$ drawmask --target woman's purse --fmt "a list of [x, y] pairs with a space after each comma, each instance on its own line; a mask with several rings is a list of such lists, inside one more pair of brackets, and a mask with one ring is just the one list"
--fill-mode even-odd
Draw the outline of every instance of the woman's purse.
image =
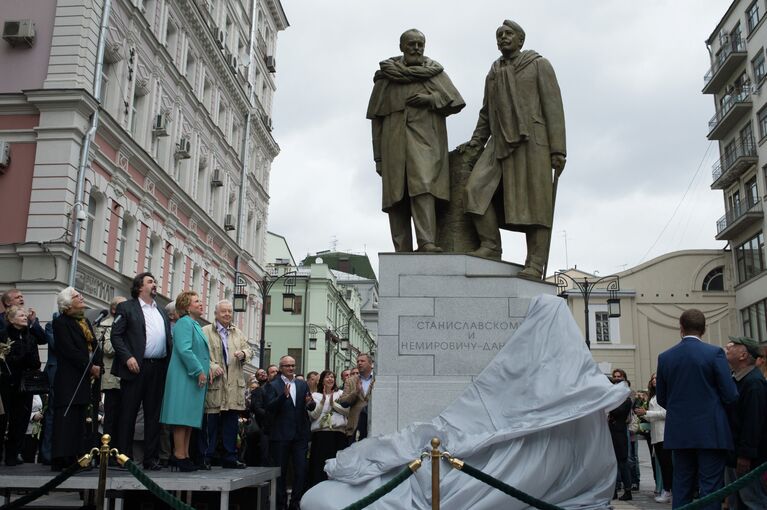
[[50, 390], [48, 378], [46, 374], [39, 370], [29, 370], [22, 374], [19, 388], [22, 393], [33, 394], [48, 394]]

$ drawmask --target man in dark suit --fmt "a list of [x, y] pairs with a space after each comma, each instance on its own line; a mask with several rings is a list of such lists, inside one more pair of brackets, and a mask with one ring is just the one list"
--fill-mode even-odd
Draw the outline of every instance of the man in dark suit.
[[[290, 509], [298, 509], [305, 485], [306, 473], [306, 459], [310, 434], [310, 424], [306, 408], [313, 409], [315, 404], [305, 381], [295, 378], [295, 359], [289, 356], [282, 356], [279, 363], [280, 373], [265, 388], [264, 396], [266, 410], [270, 418], [270, 447], [273, 459], [281, 469], [281, 475], [277, 482], [277, 510]], [[288, 464], [292, 458], [294, 478], [292, 486], [291, 501], [288, 508], [287, 501], [286, 480]]]
[[160, 416], [167, 367], [171, 352], [171, 334], [170, 323], [164, 309], [156, 304], [157, 285], [152, 273], [141, 273], [134, 278], [131, 289], [131, 299], [117, 305], [110, 338], [116, 354], [111, 373], [120, 378], [121, 406], [118, 428], [118, 450], [132, 458], [132, 445], [138, 408], [143, 405], [145, 445], [143, 463], [145, 469], [154, 470], [162, 469], [159, 462]]
[[[730, 373], [724, 351], [719, 347], [703, 343], [700, 337], [705, 333], [705, 318], [701, 310], [691, 309], [684, 312], [680, 318], [681, 342], [675, 346], [659, 355], [656, 382], [658, 404], [667, 410], [664, 447], [672, 451], [674, 467], [672, 508], [678, 508], [692, 501], [696, 480], [700, 496], [703, 497], [723, 487], [724, 471], [728, 451], [733, 449], [733, 441], [725, 407], [737, 401], [738, 393]], [[718, 510], [721, 505], [719, 501], [706, 506], [705, 510]]]

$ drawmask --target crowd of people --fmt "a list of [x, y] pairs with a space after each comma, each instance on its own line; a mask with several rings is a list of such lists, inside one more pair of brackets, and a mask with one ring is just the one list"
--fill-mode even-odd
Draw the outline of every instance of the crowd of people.
[[[92, 323], [85, 316], [85, 299], [74, 287], [64, 288], [56, 297], [58, 311], [43, 329], [34, 311], [24, 306], [23, 294], [16, 288], [2, 294], [3, 312], [0, 316], [0, 430], [5, 441], [0, 441], [0, 456], [8, 466], [37, 461], [61, 471], [98, 443], [100, 433], [109, 434], [120, 452], [141, 461], [145, 470], [169, 469], [188, 472], [219, 465], [225, 469], [241, 469], [250, 466], [280, 466], [277, 493], [277, 508], [296, 508], [305, 489], [325, 479], [323, 464], [351, 443], [367, 436], [368, 408], [374, 385], [372, 356], [360, 353], [356, 367], [343, 370], [339, 381], [332, 370], [310, 371], [305, 378], [296, 372], [296, 360], [284, 355], [277, 364], [258, 369], [250, 381], [243, 367], [255, 354], [242, 331], [234, 325], [232, 303], [224, 299], [216, 304], [213, 322], [202, 327], [203, 303], [196, 291], [184, 291], [165, 308], [156, 303], [157, 283], [152, 273], [141, 273], [133, 279], [129, 298], [114, 298], [109, 310]], [[37, 346], [48, 344], [48, 360], [43, 372]], [[292, 463], [291, 501], [288, 505], [286, 480]]]
[[[767, 461], [767, 381], [764, 374], [766, 352], [764, 346], [747, 337], [732, 337], [723, 349], [700, 340], [706, 330], [705, 315], [697, 309], [684, 311], [680, 318], [681, 342], [659, 355], [656, 374], [652, 374], [646, 391], [633, 392], [620, 406], [609, 413], [608, 421], [618, 468], [614, 499], [632, 500], [632, 490], [638, 490], [639, 480], [637, 438], [644, 437], [651, 453], [656, 486], [655, 502], [672, 504], [672, 508], [678, 508], [718, 490]], [[716, 499], [705, 506], [705, 510], [721, 510], [723, 505], [730, 510], [763, 510], [767, 508], [767, 475], [748, 484], [724, 500]], [[611, 375], [612, 383], [630, 383], [624, 370], [615, 368]]]

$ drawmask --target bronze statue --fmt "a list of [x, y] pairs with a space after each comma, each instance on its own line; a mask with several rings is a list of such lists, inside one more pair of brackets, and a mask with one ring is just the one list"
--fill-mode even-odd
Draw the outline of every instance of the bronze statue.
[[449, 180], [446, 117], [460, 111], [466, 104], [439, 63], [424, 56], [425, 35], [412, 28], [400, 36], [400, 49], [404, 55], [382, 61], [374, 77], [374, 85], [367, 112], [367, 118], [372, 120], [373, 153], [377, 172], [382, 178], [383, 195], [382, 210], [388, 213], [395, 252], [413, 252], [413, 245], [410, 219], [412, 215], [419, 252], [442, 252], [437, 243], [437, 200], [447, 201], [449, 197]]
[[481, 246], [470, 254], [500, 260], [501, 252], [500, 228], [526, 233], [527, 256], [521, 276], [536, 279], [542, 279], [548, 259], [556, 186], [556, 182], [564, 168], [566, 155], [564, 114], [560, 91], [554, 71], [548, 60], [531, 50], [521, 51], [525, 38], [525, 31], [515, 22], [506, 19], [496, 32], [497, 47], [503, 55], [493, 63], [486, 78], [483, 104], [472, 139], [460, 147], [461, 151], [478, 152], [485, 146], [467, 181], [464, 198], [465, 210], [472, 215]]

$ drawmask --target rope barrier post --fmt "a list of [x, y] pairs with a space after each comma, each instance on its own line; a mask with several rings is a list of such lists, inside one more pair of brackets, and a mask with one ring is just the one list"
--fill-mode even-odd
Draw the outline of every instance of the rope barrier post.
[[439, 474], [441, 455], [439, 448], [441, 442], [439, 438], [435, 437], [431, 441], [432, 450], [430, 454], [432, 466], [432, 510], [440, 510], [440, 478]]
[[109, 458], [110, 454], [110, 445], [111, 437], [108, 433], [101, 436], [101, 445], [99, 451], [99, 479], [96, 497], [96, 506], [97, 510], [104, 510], [105, 496], [106, 482]]

